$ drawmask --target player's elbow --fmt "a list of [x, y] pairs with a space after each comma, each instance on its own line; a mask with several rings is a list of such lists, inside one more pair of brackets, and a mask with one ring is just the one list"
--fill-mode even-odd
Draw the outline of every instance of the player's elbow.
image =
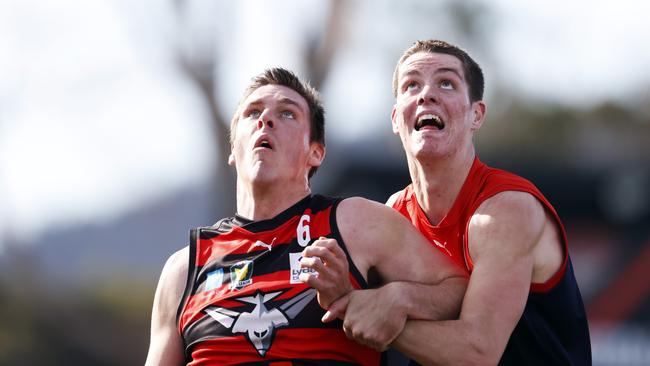
[[[471, 340], [467, 340], [463, 347], [463, 351], [452, 356], [448, 360], [450, 364], [461, 366], [496, 366], [500, 360], [500, 355], [491, 350], [485, 345], [480, 342], [476, 342]], [[428, 359], [425, 357], [417, 360], [424, 366], [435, 366], [440, 365], [439, 360], [435, 359]]]
[[457, 364], [459, 365], [470, 366], [488, 366], [497, 365], [499, 361], [499, 357], [494, 357], [494, 352], [483, 350], [473, 350], [467, 353], [463, 356], [467, 359], [463, 362]]
[[463, 362], [458, 363], [459, 365], [470, 366], [486, 366], [497, 365], [500, 360], [502, 352], [487, 335], [477, 332], [473, 332], [474, 335], [468, 337], [465, 349], [463, 353]]

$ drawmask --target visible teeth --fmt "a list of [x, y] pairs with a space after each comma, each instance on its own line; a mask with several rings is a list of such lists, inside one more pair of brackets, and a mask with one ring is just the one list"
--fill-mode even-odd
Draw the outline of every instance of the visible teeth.
[[418, 122], [421, 122], [425, 120], [432, 119], [436, 121], [436, 122], [440, 122], [440, 118], [438, 116], [431, 114], [426, 114], [424, 115], [423, 115], [418, 118]]
[[431, 114], [425, 114], [421, 116], [420, 116], [414, 126], [416, 131], [418, 131], [424, 126], [433, 126], [439, 129], [440, 130], [444, 129], [444, 122], [439, 118], [441, 117]]

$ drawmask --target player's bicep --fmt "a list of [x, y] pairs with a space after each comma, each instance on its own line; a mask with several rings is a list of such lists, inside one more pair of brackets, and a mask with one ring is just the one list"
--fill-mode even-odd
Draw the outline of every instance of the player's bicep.
[[176, 366], [185, 364], [184, 352], [177, 332], [174, 332], [174, 329], [162, 328], [155, 333], [152, 333], [150, 347], [149, 349], [145, 366], [162, 366]]
[[355, 265], [363, 273], [373, 269], [377, 271], [383, 283], [398, 281], [407, 281], [431, 284], [440, 282], [444, 279], [454, 276], [465, 276], [464, 271], [456, 265], [448, 258], [431, 246], [424, 237], [408, 220], [393, 209], [379, 203], [359, 198], [352, 198], [342, 201], [337, 212], [337, 223]]
[[147, 356], [146, 365], [184, 365], [184, 354], [182, 340], [176, 326], [176, 313], [183, 293], [188, 271], [188, 252], [187, 248], [172, 255], [164, 266], [156, 291], [152, 310], [150, 347]]
[[470, 322], [478, 328], [476, 334], [481, 334], [483, 338], [479, 343], [483, 342], [486, 348], [503, 351], [509, 337], [521, 315], [526, 304], [532, 278], [534, 260], [533, 253], [542, 231], [544, 220], [544, 210], [532, 196], [518, 192], [506, 192], [482, 204], [471, 219], [468, 234], [470, 256], [474, 265], [462, 307], [461, 318]]
[[489, 342], [485, 349], [500, 349], [505, 346], [510, 335], [521, 315], [525, 306], [530, 286], [532, 267], [532, 260], [524, 256], [515, 260], [505, 260], [496, 253], [484, 256], [476, 262], [467, 287], [461, 310], [461, 319], [471, 322], [477, 329], [476, 334], [480, 334], [483, 342]]
[[393, 211], [385, 226], [387, 230], [381, 236], [382, 245], [385, 249], [378, 259], [377, 268], [386, 282], [399, 281], [411, 281], [432, 284], [436, 284], [449, 277], [461, 277], [466, 276], [464, 270], [445, 255], [432, 246], [422, 234], [409, 222], [404, 217]]

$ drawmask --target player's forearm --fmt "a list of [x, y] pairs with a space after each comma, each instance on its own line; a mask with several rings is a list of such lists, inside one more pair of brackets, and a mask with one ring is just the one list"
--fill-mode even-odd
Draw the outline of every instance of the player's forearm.
[[423, 365], [497, 365], [503, 351], [491, 344], [490, 340], [481, 334], [478, 329], [472, 329], [471, 325], [466, 322], [458, 320], [440, 321], [409, 320], [401, 333], [391, 346]]
[[170, 337], [165, 334], [153, 335], [145, 363], [145, 366], [178, 366], [186, 364], [182, 347], [176, 340], [175, 337]]
[[386, 285], [392, 291], [394, 296], [398, 299], [402, 310], [409, 319], [430, 320], [443, 320], [454, 319], [458, 317], [460, 310], [464, 293], [467, 285], [467, 279], [464, 277], [450, 277], [437, 284], [433, 285], [428, 285], [410, 282], [394, 282]]

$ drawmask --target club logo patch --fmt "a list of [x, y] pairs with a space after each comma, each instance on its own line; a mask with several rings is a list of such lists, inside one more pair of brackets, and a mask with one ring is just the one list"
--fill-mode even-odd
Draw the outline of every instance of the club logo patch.
[[252, 277], [253, 273], [253, 261], [249, 260], [246, 260], [238, 262], [230, 267], [230, 290], [239, 290], [246, 286], [250, 285], [253, 281]]
[[228, 329], [231, 334], [243, 334], [260, 356], [264, 357], [272, 345], [276, 329], [287, 326], [316, 296], [316, 290], [309, 289], [292, 298], [274, 306], [269, 304], [273, 299], [282, 293], [282, 291], [269, 293], [257, 292], [252, 296], [248, 296], [232, 299], [241, 303], [253, 305], [250, 311], [240, 312], [221, 307], [212, 306], [205, 309], [205, 313], [217, 322]]

